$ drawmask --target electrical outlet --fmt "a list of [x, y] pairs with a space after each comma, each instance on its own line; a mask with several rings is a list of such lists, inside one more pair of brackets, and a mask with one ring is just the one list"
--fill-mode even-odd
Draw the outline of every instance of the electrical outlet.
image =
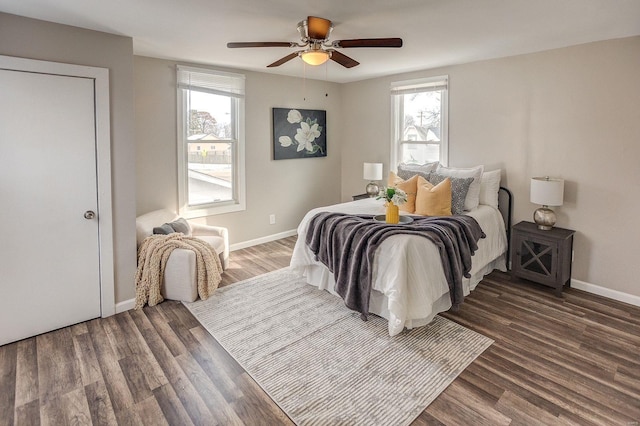
[[269, 217], [269, 223], [272, 225], [276, 223], [276, 215], [274, 214], [270, 214]]

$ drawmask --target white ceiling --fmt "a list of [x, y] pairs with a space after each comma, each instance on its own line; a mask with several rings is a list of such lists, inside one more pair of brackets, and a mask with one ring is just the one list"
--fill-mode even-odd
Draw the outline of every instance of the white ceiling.
[[[139, 55], [294, 76], [348, 82], [397, 73], [545, 50], [600, 40], [640, 35], [640, 0], [323, 0], [319, 1], [293, 0], [0, 0], [0, 11], [13, 14], [132, 37], [135, 55]], [[267, 69], [266, 65], [294, 51], [288, 48], [227, 49], [225, 44], [230, 41], [299, 41], [296, 25], [309, 15], [330, 19], [334, 25], [331, 40], [358, 38], [401, 37], [404, 41], [403, 48], [341, 49], [343, 53], [360, 62], [359, 66], [347, 70], [331, 60], [326, 66], [304, 68], [302, 61], [297, 58], [278, 68]]]

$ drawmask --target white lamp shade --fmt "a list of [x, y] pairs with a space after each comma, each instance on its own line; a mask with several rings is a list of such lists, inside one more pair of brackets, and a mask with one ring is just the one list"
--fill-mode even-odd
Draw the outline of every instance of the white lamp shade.
[[564, 180], [562, 179], [545, 177], [535, 177], [531, 179], [530, 194], [530, 201], [535, 204], [549, 206], [560, 206], [563, 204], [564, 186]]
[[382, 179], [383, 171], [383, 163], [364, 163], [363, 178], [366, 180], [374, 181]]

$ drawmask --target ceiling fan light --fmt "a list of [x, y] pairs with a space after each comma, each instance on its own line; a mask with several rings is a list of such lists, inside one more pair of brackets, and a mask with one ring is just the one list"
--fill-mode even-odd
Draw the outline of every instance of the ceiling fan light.
[[304, 62], [310, 65], [314, 66], [323, 64], [330, 59], [330, 53], [326, 51], [322, 50], [312, 50], [310, 51], [306, 51], [301, 53], [301, 57]]

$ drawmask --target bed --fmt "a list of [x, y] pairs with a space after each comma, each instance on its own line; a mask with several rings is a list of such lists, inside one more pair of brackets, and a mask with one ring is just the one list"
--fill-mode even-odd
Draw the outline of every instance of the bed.
[[[452, 307], [448, 286], [437, 247], [426, 238], [412, 235], [395, 235], [386, 239], [376, 250], [372, 270], [372, 288], [369, 304], [369, 312], [380, 316], [388, 320], [388, 331], [391, 336], [397, 335], [405, 328], [409, 329], [429, 324], [437, 313], [447, 311]], [[476, 219], [487, 237], [478, 241], [478, 248], [472, 259], [471, 276], [463, 279], [463, 290], [466, 297], [474, 289], [484, 276], [495, 269], [506, 271], [506, 256], [508, 241], [506, 233], [510, 225], [497, 206], [479, 204], [477, 208], [464, 213]], [[305, 243], [305, 237], [309, 223], [317, 213], [329, 211], [350, 214], [365, 214], [378, 215], [384, 213], [383, 201], [369, 198], [313, 209], [307, 213], [297, 229], [299, 238], [294, 248], [290, 265], [293, 272], [305, 277], [307, 283], [337, 295], [334, 289], [335, 283], [333, 275], [325, 265], [316, 260], [314, 254]]]

